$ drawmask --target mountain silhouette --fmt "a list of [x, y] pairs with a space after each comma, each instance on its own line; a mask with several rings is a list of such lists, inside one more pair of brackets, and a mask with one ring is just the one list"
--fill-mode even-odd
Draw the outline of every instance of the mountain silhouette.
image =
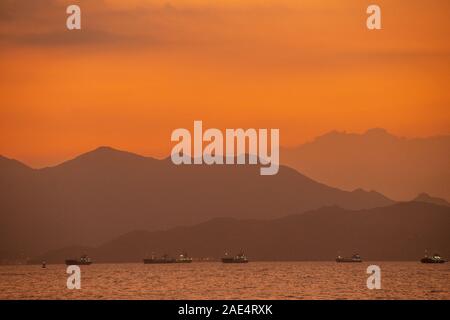
[[167, 253], [175, 256], [186, 250], [192, 257], [205, 257], [220, 258], [225, 251], [235, 253], [243, 250], [252, 260], [333, 260], [337, 254], [350, 255], [356, 252], [360, 253], [366, 261], [383, 260], [419, 260], [427, 248], [439, 252], [445, 257], [450, 257], [450, 208], [422, 202], [407, 202], [384, 207], [353, 211], [333, 206], [271, 220], [240, 220], [232, 218], [216, 218], [200, 224], [155, 232], [143, 231], [130, 232], [114, 239], [96, 248], [71, 247], [53, 251], [39, 257], [35, 261], [45, 260], [54, 263], [62, 263], [66, 257], [77, 257], [86, 252], [98, 262], [141, 262], [142, 258], [152, 253], [161, 254]]
[[29, 256], [48, 250], [75, 244], [86, 246], [97, 245], [114, 237], [136, 229], [156, 230], [175, 226], [195, 224], [216, 217], [231, 217], [243, 219], [270, 219], [331, 205], [336, 205], [348, 209], [362, 209], [389, 205], [394, 202], [378, 193], [359, 190], [347, 192], [318, 183], [290, 168], [282, 166], [278, 174], [273, 176], [260, 176], [259, 166], [241, 165], [237, 166], [173, 165], [170, 159], [159, 160], [105, 147], [101, 147], [56, 166], [37, 170], [29, 168], [13, 160], [2, 159], [0, 163], [0, 202], [1, 210], [0, 255], [4, 257], [12, 255]]
[[281, 163], [287, 165], [320, 182], [345, 190], [352, 190], [359, 187], [369, 190], [376, 190], [393, 199], [397, 200], [408, 201], [421, 192], [425, 192], [444, 199], [450, 199], [450, 168], [448, 164], [450, 157], [450, 136], [439, 136], [427, 138], [408, 139], [397, 137], [380, 128], [374, 128], [362, 134], [357, 134], [333, 131], [317, 138], [313, 141], [295, 148], [281, 149], [280, 154]]
[[413, 201], [422, 202], [431, 203], [443, 206], [450, 206], [450, 203], [445, 200], [445, 199], [434, 197], [431, 196], [426, 193], [422, 193], [413, 199]]

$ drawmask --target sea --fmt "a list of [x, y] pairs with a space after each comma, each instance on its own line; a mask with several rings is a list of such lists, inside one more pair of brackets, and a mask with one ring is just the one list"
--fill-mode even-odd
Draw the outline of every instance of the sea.
[[[246, 264], [225, 264], [218, 262], [195, 262], [188, 264], [145, 265], [140, 263], [104, 264], [93, 264], [89, 266], [80, 266], [80, 289], [69, 289], [67, 285], [68, 275], [66, 265], [47, 265], [45, 269], [38, 265], [0, 266], [0, 299], [100, 299], [104, 300], [117, 299], [149, 299], [153, 300], [176, 299], [279, 299], [286, 300], [321, 299], [446, 299], [450, 299], [450, 263], [432, 265], [415, 262], [374, 262], [357, 263], [315, 262], [250, 262]], [[380, 266], [380, 289], [368, 289], [367, 280], [371, 275], [367, 273], [367, 268], [372, 265]]]

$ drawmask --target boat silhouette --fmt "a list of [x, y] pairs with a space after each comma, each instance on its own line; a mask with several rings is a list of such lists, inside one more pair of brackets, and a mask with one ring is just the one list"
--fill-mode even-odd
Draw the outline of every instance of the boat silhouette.
[[144, 264], [161, 264], [182, 263], [192, 263], [193, 259], [190, 257], [188, 255], [185, 251], [184, 253], [179, 255], [179, 257], [175, 259], [175, 258], [169, 256], [169, 255], [165, 254], [159, 258], [154, 255], [154, 254], [149, 258], [144, 258], [143, 260]]
[[81, 259], [66, 259], [65, 262], [66, 265], [90, 265], [94, 262], [86, 255], [83, 255], [79, 258]]
[[343, 257], [339, 255], [336, 258], [336, 262], [343, 263], [357, 263], [362, 262], [362, 259], [360, 255], [359, 254], [355, 254], [351, 257]]
[[152, 254], [151, 258], [144, 258], [143, 260], [144, 264], [162, 264], [175, 263], [176, 261], [177, 260], [173, 258], [166, 254], [165, 254], [160, 257], [159, 258]]
[[185, 251], [184, 253], [179, 255], [180, 256], [176, 259], [176, 263], [192, 263], [193, 259], [190, 257], [188, 255]]
[[443, 263], [447, 262], [446, 260], [441, 257], [438, 253], [433, 254], [432, 256], [428, 256], [427, 252], [425, 252], [425, 256], [420, 260], [422, 262], [420, 263], [435, 264]]
[[222, 262], [225, 263], [247, 263], [249, 262], [247, 257], [245, 256], [243, 252], [242, 252], [235, 256], [228, 256], [228, 253], [225, 253], [225, 255], [222, 259]]

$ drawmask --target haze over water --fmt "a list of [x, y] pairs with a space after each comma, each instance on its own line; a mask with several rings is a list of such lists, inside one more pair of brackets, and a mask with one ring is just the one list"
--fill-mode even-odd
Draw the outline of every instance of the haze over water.
[[[195, 263], [189, 264], [158, 265], [130, 264], [97, 264], [81, 267], [81, 290], [69, 290], [66, 286], [67, 277], [65, 265], [48, 265], [45, 270], [36, 265], [14, 266], [0, 266], [0, 299], [450, 299], [450, 264], [424, 265], [417, 262], [368, 262], [352, 264], [338, 264], [334, 262], [251, 262], [245, 265], [226, 265], [215, 262]], [[382, 290], [369, 290], [366, 286], [367, 277], [366, 268], [373, 263], [381, 267]]]

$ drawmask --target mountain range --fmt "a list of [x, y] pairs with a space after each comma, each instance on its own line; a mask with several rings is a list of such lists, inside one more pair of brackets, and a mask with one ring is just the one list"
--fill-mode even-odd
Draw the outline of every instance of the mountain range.
[[347, 210], [333, 206], [270, 220], [223, 218], [217, 218], [192, 226], [178, 227], [163, 231], [150, 232], [145, 230], [130, 232], [94, 248], [86, 247], [69, 247], [49, 252], [36, 258], [36, 263], [45, 260], [51, 263], [62, 263], [66, 257], [77, 257], [84, 253], [88, 254], [98, 262], [141, 262], [142, 258], [154, 253], [158, 255], [167, 254], [174, 256], [186, 251], [193, 257], [219, 258], [226, 252], [235, 254], [242, 250], [253, 260], [333, 260], [337, 254], [348, 256], [359, 252], [366, 261], [387, 260], [419, 260], [427, 249], [439, 252], [445, 257], [450, 257], [450, 207], [414, 201], [376, 208], [359, 210]]
[[376, 128], [360, 134], [333, 131], [295, 148], [287, 148], [280, 150], [280, 158], [282, 163], [293, 168], [315, 180], [345, 190], [352, 190], [356, 188], [362, 188], [368, 190], [376, 190], [393, 199], [404, 201], [411, 199], [420, 193], [425, 192], [444, 199], [450, 199], [450, 136], [437, 136], [433, 137], [408, 139], [395, 136], [380, 128]]
[[345, 209], [365, 209], [391, 205], [395, 202], [375, 191], [367, 192], [360, 189], [350, 192], [344, 191], [316, 182], [293, 169], [282, 165], [278, 174], [273, 176], [260, 176], [258, 166], [245, 165], [237, 166], [210, 166], [204, 165], [176, 166], [168, 159], [159, 160], [117, 150], [107, 147], [101, 147], [54, 167], [33, 169], [15, 160], [0, 157], [0, 258], [15, 256], [32, 256], [45, 251], [75, 244], [86, 246], [95, 246], [132, 230], [143, 229], [153, 231], [178, 226], [187, 226], [218, 217], [246, 219], [273, 219], [335, 204]]
[[450, 204], [444, 199], [421, 193], [410, 202], [398, 203], [377, 192], [360, 189], [345, 191], [319, 183], [286, 166], [281, 166], [278, 175], [261, 177], [258, 166], [244, 165], [239, 166], [173, 165], [170, 158], [160, 160], [106, 147], [101, 147], [53, 167], [33, 169], [18, 161], [0, 156], [0, 260], [41, 257], [51, 261], [62, 261], [61, 256], [89, 251], [100, 261], [136, 261], [152, 251], [169, 252], [185, 249], [197, 256], [216, 256], [226, 250], [248, 249], [256, 259], [267, 260], [326, 260], [341, 250], [348, 254], [357, 251], [365, 252], [372, 259], [412, 259], [427, 247], [448, 252], [448, 223]]

